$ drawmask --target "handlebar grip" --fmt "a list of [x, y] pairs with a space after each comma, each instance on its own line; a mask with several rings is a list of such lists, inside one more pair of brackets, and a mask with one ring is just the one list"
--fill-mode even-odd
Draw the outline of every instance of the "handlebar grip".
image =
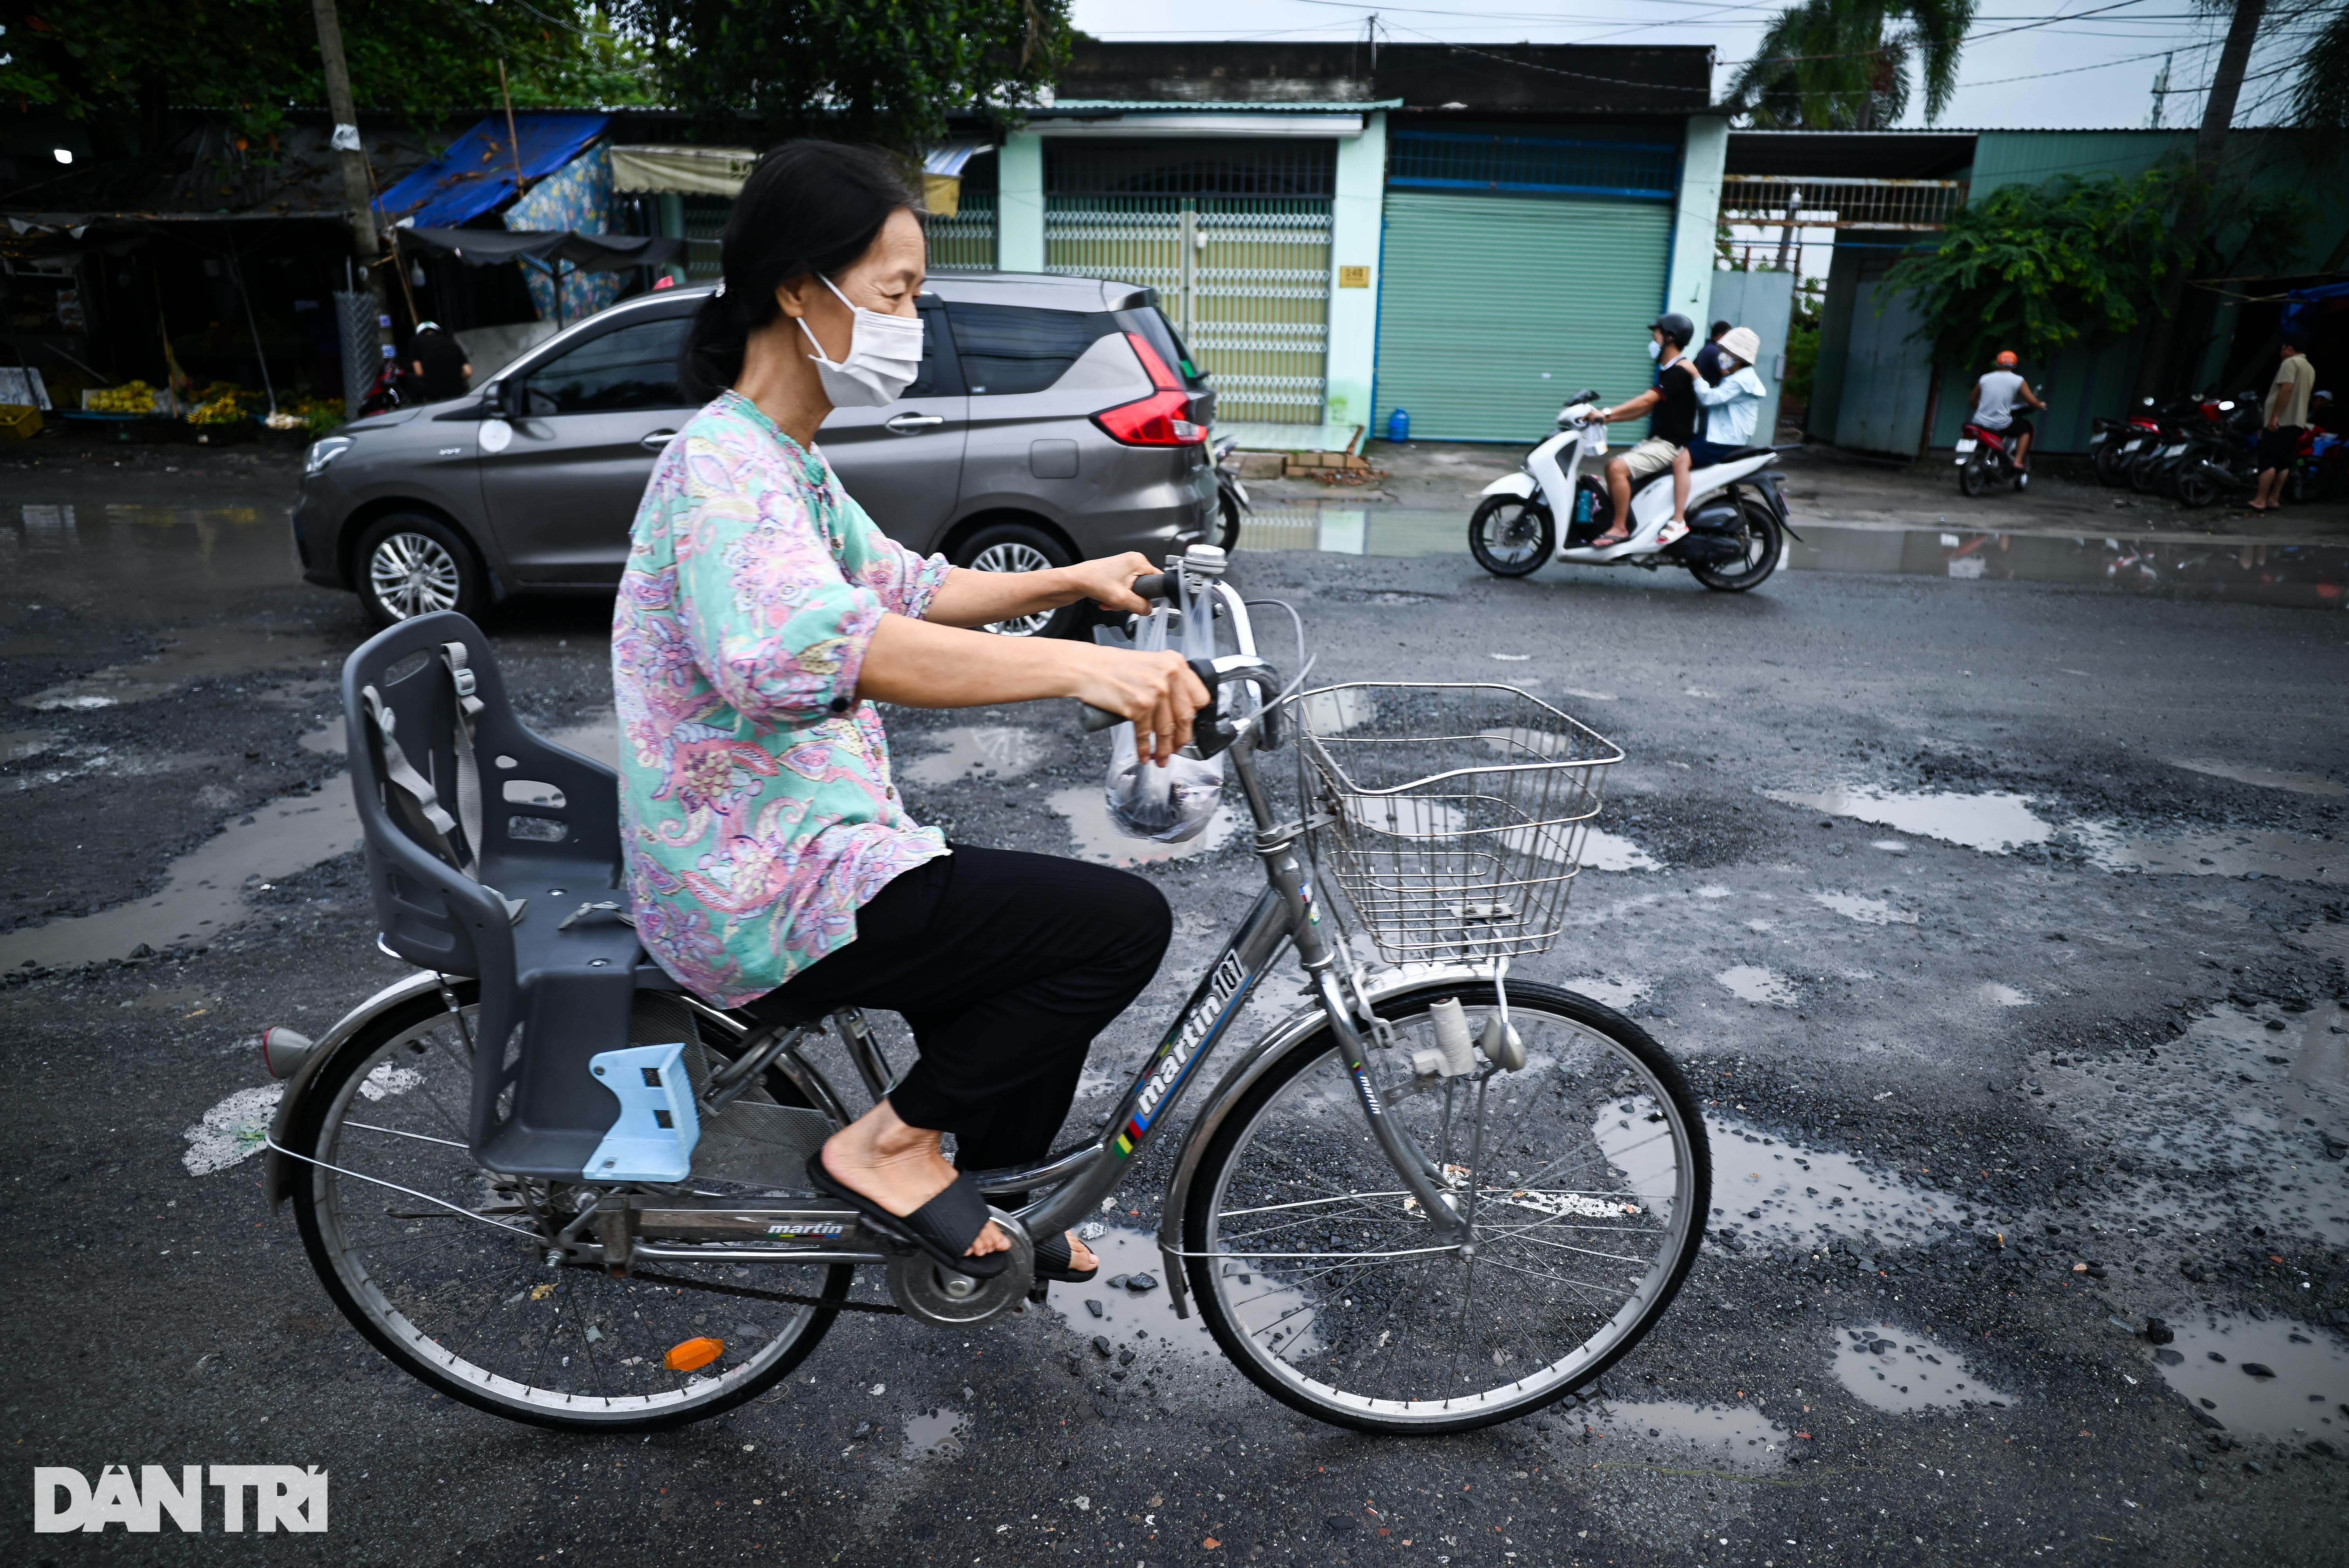
[[[1208, 691], [1210, 701], [1195, 715], [1195, 738], [1204, 738], [1210, 729], [1209, 722], [1216, 713], [1218, 686], [1221, 677], [1209, 660], [1195, 658], [1187, 661], [1189, 667]], [[1123, 716], [1090, 704], [1081, 703], [1080, 727], [1085, 733], [1096, 733], [1125, 721]]]
[[1164, 573], [1144, 574], [1135, 579], [1132, 584], [1132, 592], [1144, 600], [1176, 598], [1176, 585], [1173, 574]]

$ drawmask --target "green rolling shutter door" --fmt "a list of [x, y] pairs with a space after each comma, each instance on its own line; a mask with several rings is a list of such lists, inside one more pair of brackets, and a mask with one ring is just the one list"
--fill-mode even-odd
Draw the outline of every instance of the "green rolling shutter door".
[[[1408, 409], [1413, 438], [1536, 442], [1553, 431], [1555, 415], [1571, 392], [1595, 386], [1608, 402], [1623, 401], [1653, 383], [1645, 332], [1662, 299], [1673, 209], [1668, 202], [1464, 194], [1390, 188], [1386, 193], [1373, 435], [1383, 437], [1392, 409]], [[1615, 441], [1635, 438], [1642, 424], [1618, 427]]]

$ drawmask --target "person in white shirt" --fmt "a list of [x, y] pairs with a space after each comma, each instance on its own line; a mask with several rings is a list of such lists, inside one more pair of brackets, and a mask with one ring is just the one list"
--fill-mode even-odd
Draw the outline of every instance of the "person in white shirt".
[[1718, 384], [1709, 386], [1700, 375], [1693, 389], [1702, 412], [1704, 431], [1674, 455], [1675, 519], [1683, 515], [1691, 490], [1692, 469], [1718, 463], [1750, 442], [1766, 391], [1752, 366], [1760, 351], [1758, 334], [1741, 326], [1730, 329], [1716, 341], [1725, 371]]
[[2002, 351], [1996, 357], [1994, 370], [1981, 377], [1970, 396], [1968, 422], [2013, 438], [2017, 471], [2026, 471], [2034, 432], [2030, 418], [2015, 412], [2015, 404], [2019, 401], [2040, 412], [2047, 408], [2016, 369], [2019, 358], [2013, 351]]

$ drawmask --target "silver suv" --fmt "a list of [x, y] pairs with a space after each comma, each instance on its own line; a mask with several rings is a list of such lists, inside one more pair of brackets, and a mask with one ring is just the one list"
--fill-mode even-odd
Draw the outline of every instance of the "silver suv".
[[[820, 446], [846, 487], [885, 531], [909, 547], [981, 570], [1030, 570], [1133, 549], [1158, 560], [1211, 534], [1217, 514], [1216, 480], [1205, 439], [1215, 396], [1147, 289], [1100, 280], [1031, 274], [934, 274], [919, 303], [926, 329], [923, 375], [901, 401], [882, 408], [838, 409], [823, 426]], [[513, 593], [612, 592], [627, 557], [631, 524], [657, 455], [695, 410], [678, 394], [674, 369], [688, 319], [707, 289], [654, 293], [601, 312], [533, 349], [463, 398], [360, 419], [311, 445], [293, 525], [306, 580], [358, 593], [377, 625], [445, 608], [472, 614]], [[997, 625], [1013, 634], [1067, 634], [1082, 622], [1084, 605]]]

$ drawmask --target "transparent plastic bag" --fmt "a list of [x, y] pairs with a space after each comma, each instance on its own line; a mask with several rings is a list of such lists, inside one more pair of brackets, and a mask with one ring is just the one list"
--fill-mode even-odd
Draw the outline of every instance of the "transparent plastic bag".
[[[1167, 843], [1185, 842], [1203, 832], [1220, 801], [1225, 772], [1222, 757], [1202, 759], [1175, 754], [1163, 768], [1139, 753], [1135, 727], [1128, 721], [1112, 728], [1112, 754], [1105, 783], [1106, 805], [1113, 825], [1125, 836]], [[1167, 648], [1170, 609], [1162, 607], [1138, 624], [1133, 638], [1112, 628], [1095, 628], [1095, 638], [1101, 645], [1154, 653]], [[1200, 599], [1195, 614], [1184, 614], [1174, 646], [1186, 659], [1215, 656], [1212, 600]]]

